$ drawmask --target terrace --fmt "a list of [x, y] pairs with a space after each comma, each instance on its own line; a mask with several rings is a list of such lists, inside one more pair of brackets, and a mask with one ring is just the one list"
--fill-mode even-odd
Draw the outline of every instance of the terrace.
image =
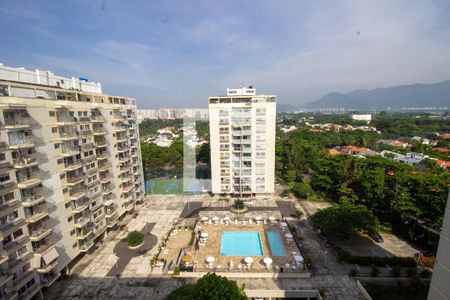
[[186, 249], [187, 261], [183, 263], [187, 270], [192, 270], [196, 273], [204, 273], [212, 271], [229, 273], [233, 276], [243, 277], [248, 275], [238, 275], [249, 273], [256, 277], [276, 274], [280, 277], [309, 277], [309, 272], [303, 262], [303, 258], [287, 226], [284, 222], [279, 223], [275, 217], [264, 218], [260, 216], [243, 220], [231, 217], [214, 217], [210, 218], [203, 216], [195, 229], [196, 234], [193, 245]]

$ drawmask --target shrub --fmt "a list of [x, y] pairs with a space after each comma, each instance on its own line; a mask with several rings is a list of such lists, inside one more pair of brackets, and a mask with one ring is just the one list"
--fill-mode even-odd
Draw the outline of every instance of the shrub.
[[354, 277], [358, 275], [358, 271], [355, 269], [351, 269], [349, 273], [349, 277], [350, 276]]
[[296, 217], [300, 219], [302, 217], [303, 213], [300, 209], [297, 209], [296, 212]]
[[370, 273], [371, 276], [373, 277], [377, 277], [379, 275], [380, 271], [378, 267], [374, 266], [372, 266]]
[[244, 201], [240, 199], [236, 199], [238, 200], [235, 200], [234, 204], [234, 208], [237, 210], [243, 210], [245, 208]]
[[180, 275], [180, 269], [181, 268], [177, 267], [175, 269], [174, 267], [173, 275], [175, 276]]
[[191, 234], [191, 238], [189, 242], [189, 246], [192, 246], [194, 242], [196, 233], [194, 232], [196, 231], [192, 231]]
[[391, 276], [394, 277], [400, 277], [401, 273], [401, 269], [399, 267], [395, 267], [391, 269]]
[[387, 265], [394, 266], [416, 268], [417, 264], [415, 259], [411, 257], [385, 257], [359, 256], [355, 256], [351, 255], [348, 251], [344, 250], [338, 250], [338, 261], [340, 261], [352, 264], [357, 264], [363, 266], [376, 266], [383, 267]]
[[144, 237], [142, 233], [138, 231], [133, 231], [128, 233], [128, 246], [133, 247], [135, 247], [143, 243]]

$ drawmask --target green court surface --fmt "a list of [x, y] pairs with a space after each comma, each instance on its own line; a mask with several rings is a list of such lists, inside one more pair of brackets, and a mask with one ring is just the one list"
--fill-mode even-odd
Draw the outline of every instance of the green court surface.
[[145, 183], [146, 190], [146, 194], [182, 194], [183, 192], [183, 180], [181, 179], [154, 179], [152, 180], [147, 180]]

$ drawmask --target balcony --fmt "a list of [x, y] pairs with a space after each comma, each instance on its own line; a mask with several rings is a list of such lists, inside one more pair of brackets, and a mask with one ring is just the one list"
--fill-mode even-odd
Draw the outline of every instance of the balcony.
[[87, 192], [87, 188], [83, 186], [84, 187], [72, 188], [69, 192], [69, 194], [70, 200], [76, 201], [85, 196]]
[[81, 252], [86, 252], [94, 246], [94, 240], [90, 240], [86, 242], [84, 242], [81, 246], [80, 244], [79, 248]]
[[29, 233], [31, 234], [29, 235], [30, 239], [32, 242], [36, 242], [41, 240], [46, 237], [52, 233], [52, 229], [47, 223], [43, 223], [45, 224], [42, 224], [41, 228], [38, 229]]
[[57, 120], [56, 122], [57, 126], [62, 126], [75, 125], [76, 123], [76, 119], [74, 117], [66, 116], [57, 116]]
[[109, 152], [105, 151], [101, 152], [100, 151], [97, 155], [97, 160], [102, 160], [106, 159], [110, 156]]
[[107, 140], [101, 139], [103, 140], [95, 140], [95, 147], [98, 148], [105, 147], [109, 144], [105, 141]]
[[91, 222], [91, 225], [85, 227], [80, 230], [77, 230], [77, 239], [80, 240], [84, 240], [88, 238], [93, 232], [93, 226]]
[[27, 223], [35, 223], [39, 221], [48, 216], [48, 211], [45, 205], [40, 205], [43, 206], [39, 209], [34, 210], [30, 213], [26, 213], [26, 219]]
[[59, 255], [55, 247], [50, 247], [46, 252], [40, 255], [35, 255], [35, 259], [39, 259], [40, 262], [38, 267], [36, 268], [37, 272], [42, 273], [48, 273], [58, 265], [58, 259]]
[[103, 195], [107, 195], [111, 193], [112, 193], [112, 189], [109, 185], [108, 187], [102, 187], [102, 193]]
[[[3, 242], [3, 249], [8, 253], [6, 254], [10, 255], [15, 252], [19, 248], [26, 243], [29, 242], [29, 237], [25, 235], [23, 235], [9, 242]], [[23, 224], [25, 224], [25, 222], [23, 219]], [[15, 228], [14, 231], [16, 230]]]
[[84, 181], [85, 179], [86, 178], [84, 173], [80, 173], [72, 176], [67, 176], [67, 181], [66, 185], [69, 186], [73, 186], [80, 183]]
[[134, 185], [132, 184], [127, 185], [129, 186], [122, 187], [122, 191], [123, 193], [127, 193], [131, 191], [133, 188], [134, 190]]
[[51, 286], [61, 275], [61, 273], [52, 271], [45, 274], [44, 274], [40, 277], [40, 281], [42, 286], [47, 287]]
[[21, 218], [14, 218], [16, 219], [11, 218], [7, 218], [5, 223], [0, 223], [0, 233], [1, 231], [0, 237], [4, 238], [24, 225], [25, 225], [25, 220]]
[[131, 158], [128, 156], [124, 156], [120, 157], [119, 155], [119, 163], [124, 163], [128, 162]]
[[99, 164], [98, 168], [100, 172], [108, 170], [113, 166], [109, 163], [101, 163], [103, 164]]
[[27, 157], [15, 159], [13, 162], [14, 166], [14, 168], [18, 169], [22, 169], [22, 168], [34, 166], [38, 164], [35, 154]]
[[126, 142], [128, 139], [127, 135], [125, 134], [121, 135], [116, 135], [116, 140], [118, 143], [122, 142]]
[[74, 140], [79, 138], [78, 135], [79, 134], [75, 131], [60, 131], [59, 134], [59, 139], [65, 141]]
[[30, 137], [23, 137], [25, 138], [15, 139], [10, 139], [9, 144], [10, 149], [18, 149], [29, 148], [34, 147], [34, 140]]
[[83, 130], [79, 130], [79, 133], [84, 136], [89, 135], [90, 135], [94, 132], [90, 129], [81, 129]]
[[102, 123], [106, 121], [106, 119], [101, 115], [91, 115], [91, 122], [96, 123]]
[[65, 161], [64, 164], [64, 170], [67, 171], [73, 171], [78, 169], [82, 167], [82, 160], [78, 160], [76, 161]]
[[117, 147], [118, 152], [124, 152], [130, 149], [130, 146], [128, 145], [122, 145]]
[[80, 147], [75, 146], [71, 146], [67, 147], [63, 145], [61, 148], [63, 158], [64, 157], [70, 157], [75, 155], [80, 154]]
[[98, 172], [98, 166], [96, 165], [92, 167], [87, 170], [86, 169], [86, 173], [89, 175], [93, 175], [91, 174], [96, 173]]
[[78, 119], [80, 123], [87, 123], [91, 122], [91, 118], [87, 116], [81, 116], [83, 117], [79, 117]]
[[43, 196], [43, 195], [36, 193], [36, 194], [28, 196], [23, 196], [22, 199], [22, 205], [25, 207], [30, 207], [38, 204], [45, 201], [45, 199]]
[[112, 180], [112, 175], [108, 173], [107, 175], [103, 176], [101, 176], [100, 181], [100, 183], [103, 183], [101, 184], [109, 182]]
[[80, 213], [89, 208], [90, 203], [91, 203], [90, 199], [86, 199], [82, 201], [74, 201], [72, 207], [72, 212], [75, 213]]
[[127, 165], [125, 166], [121, 166], [120, 168], [120, 172], [123, 173], [124, 173], [130, 170], [131, 169], [131, 165]]
[[103, 128], [94, 128], [93, 132], [94, 136], [99, 136], [106, 135], [106, 130]]
[[24, 189], [32, 187], [37, 185], [41, 183], [41, 180], [42, 179], [34, 177], [36, 178], [32, 178], [26, 179], [28, 178], [20, 179], [19, 180], [17, 187], [21, 189]]
[[19, 207], [20, 207], [21, 202], [19, 200], [15, 199], [12, 199], [6, 202], [2, 200], [2, 201], [0, 204], [0, 216], [3, 216], [11, 214], [13, 211]]
[[98, 185], [100, 181], [99, 179], [94, 179], [96, 180], [93, 180], [89, 182], [87, 182], [87, 186], [88, 188], [92, 188], [93, 186]]
[[29, 121], [30, 121], [29, 117], [15, 116], [14, 118], [5, 118], [4, 127], [6, 129], [23, 129], [30, 128], [30, 126]]
[[91, 149], [95, 147], [95, 144], [92, 142], [87, 142], [89, 143], [85, 143], [81, 145], [81, 149], [84, 151]]
[[90, 218], [85, 217], [81, 217], [75, 220], [75, 228], [81, 228], [85, 226], [90, 222]]

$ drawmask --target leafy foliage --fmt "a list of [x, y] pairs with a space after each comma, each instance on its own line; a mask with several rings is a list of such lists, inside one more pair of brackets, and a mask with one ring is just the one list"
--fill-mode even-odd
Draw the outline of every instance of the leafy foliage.
[[144, 237], [142, 233], [138, 231], [130, 231], [128, 235], [128, 246], [133, 247], [135, 247], [143, 243]]
[[244, 201], [240, 199], [236, 199], [238, 200], [235, 200], [234, 204], [234, 208], [237, 210], [243, 210], [245, 208]]
[[239, 287], [235, 281], [230, 280], [225, 277], [219, 276], [214, 273], [208, 273], [198, 280], [196, 284], [187, 284], [175, 290], [166, 297], [166, 300], [216, 300], [222, 299], [239, 300], [243, 300], [247, 299], [245, 292], [243, 287]]
[[313, 217], [314, 225], [323, 229], [331, 229], [345, 236], [348, 236], [353, 233], [361, 230], [370, 232], [376, 230], [379, 224], [377, 219], [365, 206], [361, 205], [356, 206], [352, 205], [339, 205], [337, 206], [331, 207], [318, 211]]

